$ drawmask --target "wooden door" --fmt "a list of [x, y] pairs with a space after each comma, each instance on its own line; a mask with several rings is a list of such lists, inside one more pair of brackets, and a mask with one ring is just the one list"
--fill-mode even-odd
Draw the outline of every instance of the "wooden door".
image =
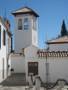
[[33, 73], [33, 75], [38, 75], [38, 62], [28, 62], [28, 75], [30, 75], [30, 73]]

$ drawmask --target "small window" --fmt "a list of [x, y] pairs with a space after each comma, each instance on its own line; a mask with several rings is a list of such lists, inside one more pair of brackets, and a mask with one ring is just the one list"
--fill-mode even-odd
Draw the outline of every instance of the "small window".
[[24, 18], [24, 23], [27, 23], [28, 22], [28, 18]]
[[0, 49], [1, 47], [1, 24], [0, 26]]
[[4, 29], [3, 34], [3, 45], [6, 45], [6, 33]]
[[28, 18], [24, 18], [24, 30], [28, 30], [29, 28], [29, 22]]
[[19, 19], [18, 22], [18, 30], [22, 30], [22, 19]]
[[28, 30], [29, 25], [28, 27], [28, 25], [24, 25], [24, 30]]

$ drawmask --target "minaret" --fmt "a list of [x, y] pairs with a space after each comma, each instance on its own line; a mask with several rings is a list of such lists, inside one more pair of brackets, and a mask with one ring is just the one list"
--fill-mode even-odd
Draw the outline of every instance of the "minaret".
[[37, 47], [38, 45], [38, 29], [37, 31], [38, 28], [37, 17], [39, 17], [37, 13], [31, 9], [27, 7], [23, 7], [23, 8], [17, 10], [12, 13], [15, 17], [15, 32], [14, 36], [15, 34], [14, 39], [15, 39], [14, 42], [15, 42], [14, 45], [15, 52], [19, 52], [24, 48], [28, 47], [28, 46], [32, 45]]

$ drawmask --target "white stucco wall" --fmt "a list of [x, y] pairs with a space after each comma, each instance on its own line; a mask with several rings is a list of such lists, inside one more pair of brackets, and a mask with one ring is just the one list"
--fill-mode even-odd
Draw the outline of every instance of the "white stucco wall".
[[13, 73], [25, 73], [25, 57], [19, 54], [15, 55], [11, 55], [11, 68], [15, 70], [14, 71]]
[[50, 79], [51, 81], [55, 81], [59, 78], [62, 78], [67, 80], [68, 82], [68, 70], [67, 72], [68, 64], [68, 57], [62, 57], [64, 58], [60, 57], [62, 58], [56, 58], [52, 57], [54, 58], [49, 58], [49, 63], [50, 75]]
[[7, 35], [6, 38], [6, 45], [7, 53], [8, 55], [11, 51], [11, 37]]
[[7, 76], [7, 60], [6, 57], [7, 59], [6, 52], [6, 46], [3, 45], [3, 30], [7, 30], [6, 29], [2, 23], [0, 21], [1, 29], [1, 42], [0, 55], [0, 82], [2, 82]]
[[38, 59], [31, 58], [27, 60], [29, 61], [26, 62], [26, 80], [28, 81], [29, 78], [28, 73], [28, 62], [38, 62], [38, 75], [41, 77], [42, 81], [46, 82], [45, 81], [45, 77], [46, 79], [45, 72], [45, 61], [43, 59], [41, 60], [37, 58]]
[[[57, 79], [61, 78], [62, 79], [66, 79], [68, 82], [68, 70], [67, 72], [68, 64], [68, 57], [61, 58], [57, 57], [49, 57], [51, 58], [47, 58], [49, 65], [49, 81], [52, 82], [56, 82], [57, 80]], [[39, 75], [44, 83], [46, 80], [46, 58], [39, 58], [33, 59], [35, 58], [31, 58], [27, 60], [27, 63], [26, 68], [27, 66], [26, 74], [26, 78], [28, 82], [28, 62], [38, 62], [38, 71]]]
[[32, 58], [30, 57], [34, 58], [37, 57], [37, 52], [38, 48], [32, 45], [30, 46], [26, 48], [25, 48], [24, 52], [25, 54], [25, 58]]
[[32, 44], [36, 46], [38, 46], [38, 33], [37, 32], [39, 31], [35, 30], [32, 30]]
[[[17, 15], [15, 18], [15, 27], [14, 40], [14, 46], [15, 52], [20, 52], [22, 48], [25, 48], [31, 45], [39, 46], [38, 45], [38, 37], [37, 33], [38, 31], [33, 29], [33, 24], [34, 26], [33, 22], [33, 18], [34, 16], [29, 14], [25, 15], [26, 14], [22, 15]], [[22, 28], [22, 30], [18, 30], [18, 20], [21, 19], [22, 19], [22, 26], [23, 28], [23, 19], [26, 17], [30, 18], [29, 19], [29, 30], [25, 30]], [[36, 27], [37, 27], [37, 26], [36, 25]]]
[[[67, 72], [68, 64], [68, 57], [47, 57], [47, 60], [49, 64], [49, 81], [53, 82], [57, 82], [55, 81], [60, 78], [65, 79], [68, 81], [68, 70]], [[31, 46], [26, 49], [25, 50], [26, 55], [25, 59], [26, 63], [25, 62], [26, 74], [26, 79], [28, 82], [28, 62], [38, 62], [38, 71], [39, 75], [44, 83], [46, 80], [46, 57], [38, 57], [37, 54], [37, 48], [33, 46]]]
[[[30, 39], [32, 38], [31, 31], [31, 26], [29, 30], [25, 30], [21, 29], [23, 30], [18, 30], [18, 19], [22, 19], [22, 21], [23, 21], [24, 17], [23, 15], [17, 15], [19, 16], [15, 17], [15, 26], [16, 24], [15, 28], [15, 32], [14, 35], [15, 33], [14, 39], [15, 37], [14, 43], [15, 41], [14, 47], [16, 52], [20, 52], [21, 49], [29, 46], [30, 45], [32, 40]], [[30, 19], [30, 18], [29, 14], [27, 17]], [[23, 26], [23, 24], [22, 22], [22, 26]], [[30, 22], [31, 22], [31, 21], [30, 20]]]
[[67, 51], [68, 49], [68, 43], [63, 43], [65, 44], [49, 44], [48, 46], [50, 51]]
[[[10, 66], [10, 63], [9, 62], [10, 62], [10, 59], [9, 59], [9, 52], [10, 52], [10, 49], [12, 47], [8, 46], [8, 39], [9, 37], [7, 32], [5, 33], [6, 35], [5, 36], [7, 36], [5, 38], [6, 45], [3, 45], [3, 30], [5, 30], [6, 31], [6, 29], [4, 25], [1, 21], [0, 24], [1, 25], [1, 48], [0, 48], [0, 82], [7, 78], [8, 75], [10, 75], [10, 73], [8, 71], [10, 69], [8, 68], [8, 64]], [[10, 40], [9, 41], [10, 41]], [[10, 48], [9, 47], [10, 47]], [[9, 48], [9, 49], [8, 48]], [[9, 59], [9, 60], [8, 59]]]

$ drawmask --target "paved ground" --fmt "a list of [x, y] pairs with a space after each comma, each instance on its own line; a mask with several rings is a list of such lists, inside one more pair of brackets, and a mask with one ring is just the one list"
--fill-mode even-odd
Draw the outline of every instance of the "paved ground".
[[[30, 89], [28, 87], [24, 86], [18, 86], [12, 87], [14, 86], [9, 87], [5, 86], [0, 86], [0, 90], [35, 90], [35, 87], [34, 87]], [[40, 90], [44, 90], [45, 89], [41, 87]]]
[[25, 86], [26, 84], [26, 78], [24, 73], [16, 73], [14, 74], [13, 74], [7, 78], [2, 82], [1, 81], [1, 85], [6, 86]]
[[[0, 90], [37, 90], [35, 89], [35, 85], [33, 88], [29, 89], [29, 87], [27, 86], [1, 86], [0, 84]], [[68, 90], [68, 86], [63, 86], [65, 87], [61, 89], [57, 86], [54, 88], [49, 90]], [[40, 90], [47, 90], [45, 88], [41, 87]]]
[[[25, 85], [29, 85], [26, 83], [26, 79], [25, 74], [21, 73], [15, 73], [17, 74], [13, 74], [10, 76], [0, 84], [0, 90], [35, 90], [35, 86], [32, 87], [34, 88], [29, 89], [29, 87]], [[40, 88], [40, 90], [45, 90], [42, 88]]]
[[[5, 80], [1, 83], [0, 84], [0, 90], [36, 90], [34, 85], [33, 88], [29, 88], [27, 85], [29, 84], [27, 82], [26, 84], [26, 79], [25, 74], [21, 73], [15, 73], [17, 74], [13, 74], [10, 76]], [[61, 90], [61, 88], [59, 86], [56, 86], [52, 89], [49, 90]], [[68, 90], [68, 86], [64, 86], [64, 88], [62, 88], [62, 90]], [[41, 87], [40, 90], [47, 90], [45, 88]]]

